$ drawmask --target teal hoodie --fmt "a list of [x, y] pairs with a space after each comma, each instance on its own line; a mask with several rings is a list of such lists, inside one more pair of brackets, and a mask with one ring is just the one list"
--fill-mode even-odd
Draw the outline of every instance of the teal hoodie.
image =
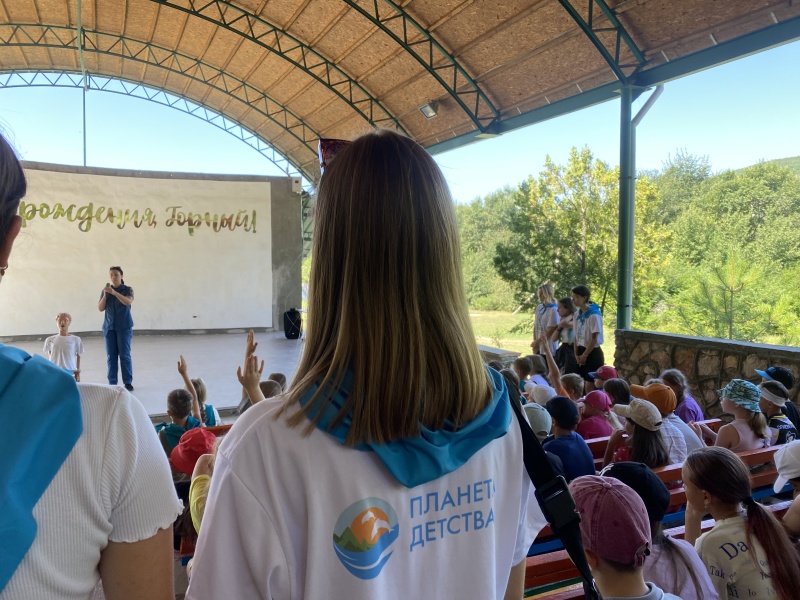
[[[357, 450], [374, 452], [398, 481], [409, 488], [426, 483], [454, 471], [464, 464], [481, 449], [493, 440], [504, 436], [507, 432], [511, 421], [512, 413], [504, 378], [496, 371], [488, 369], [493, 387], [492, 400], [472, 421], [457, 429], [447, 424], [444, 429], [436, 430], [421, 427], [420, 436], [395, 441], [384, 444], [370, 443], [360, 443], [355, 446]], [[308, 413], [312, 419], [320, 410], [324, 411], [316, 426], [344, 444], [352, 422], [349, 414], [334, 428], [329, 427], [345, 401], [353, 377], [348, 373], [341, 387], [330, 400], [324, 401], [318, 397], [314, 402], [314, 406]], [[316, 387], [307, 391], [299, 401], [302, 406], [306, 405], [316, 391]]]

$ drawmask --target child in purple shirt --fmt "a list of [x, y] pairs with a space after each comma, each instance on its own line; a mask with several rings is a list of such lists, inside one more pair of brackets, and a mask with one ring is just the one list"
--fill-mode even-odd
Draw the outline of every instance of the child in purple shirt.
[[686, 378], [682, 372], [676, 369], [668, 369], [661, 374], [660, 379], [674, 391], [677, 401], [677, 406], [674, 412], [684, 423], [697, 422], [705, 420], [702, 410], [694, 398], [688, 392], [688, 383]]

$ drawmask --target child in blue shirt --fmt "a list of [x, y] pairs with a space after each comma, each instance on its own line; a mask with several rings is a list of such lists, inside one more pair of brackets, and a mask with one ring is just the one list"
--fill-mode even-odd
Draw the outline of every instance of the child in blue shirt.
[[547, 402], [546, 407], [552, 418], [554, 438], [544, 443], [543, 448], [559, 457], [563, 464], [565, 478], [568, 482], [582, 475], [594, 475], [596, 471], [592, 454], [584, 439], [575, 432], [579, 419], [578, 407], [571, 399], [561, 396], [557, 396]]

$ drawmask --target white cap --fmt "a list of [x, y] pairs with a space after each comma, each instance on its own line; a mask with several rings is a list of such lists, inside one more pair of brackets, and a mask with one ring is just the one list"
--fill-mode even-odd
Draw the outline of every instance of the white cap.
[[534, 385], [529, 394], [530, 398], [540, 405], [544, 406], [549, 400], [558, 395], [554, 388], [546, 385]]
[[633, 397], [629, 405], [616, 404], [611, 409], [617, 414], [651, 431], [659, 431], [663, 421], [661, 413], [657, 407], [652, 403], [646, 400]]
[[549, 434], [552, 428], [552, 418], [548, 411], [542, 406], [536, 403], [528, 403], [523, 406], [524, 410], [532, 429], [541, 443]]
[[773, 487], [775, 493], [779, 493], [790, 479], [800, 478], [800, 440], [795, 440], [782, 446], [774, 455], [774, 459], [778, 473], [778, 476]]

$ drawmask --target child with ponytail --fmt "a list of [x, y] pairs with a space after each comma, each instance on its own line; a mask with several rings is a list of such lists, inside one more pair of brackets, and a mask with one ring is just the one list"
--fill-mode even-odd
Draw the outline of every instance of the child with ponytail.
[[[687, 499], [685, 539], [694, 544], [721, 598], [758, 600], [766, 598], [789, 600], [796, 597], [796, 587], [800, 579], [800, 557], [780, 523], [772, 514], [752, 498], [749, 471], [741, 459], [728, 449], [720, 447], [710, 447], [692, 451], [684, 463], [682, 473]], [[700, 536], [702, 517], [709, 513], [715, 520], [714, 528]]]

